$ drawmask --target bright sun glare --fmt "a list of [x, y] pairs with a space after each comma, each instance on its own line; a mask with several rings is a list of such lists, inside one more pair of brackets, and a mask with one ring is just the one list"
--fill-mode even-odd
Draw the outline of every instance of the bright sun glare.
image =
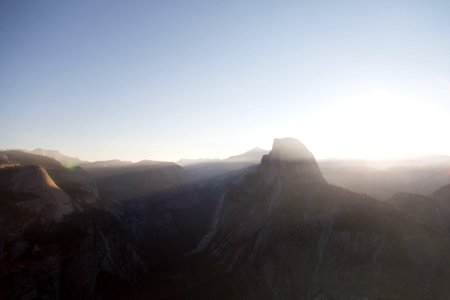
[[314, 143], [318, 156], [325, 156], [331, 152], [337, 157], [376, 159], [394, 158], [432, 153], [437, 149], [449, 151], [446, 139], [446, 132], [450, 127], [450, 117], [445, 110], [440, 110], [427, 102], [412, 97], [385, 91], [376, 90], [357, 95], [336, 103], [320, 115], [315, 117], [309, 129], [313, 132], [312, 137], [320, 137], [320, 141], [318, 140]]

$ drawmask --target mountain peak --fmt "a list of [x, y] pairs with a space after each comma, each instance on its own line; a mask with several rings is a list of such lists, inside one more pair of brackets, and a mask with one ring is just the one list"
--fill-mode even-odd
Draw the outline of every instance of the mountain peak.
[[272, 150], [270, 154], [272, 160], [273, 159], [292, 162], [297, 161], [311, 160], [315, 160], [315, 159], [311, 152], [299, 141], [293, 138], [280, 138], [282, 139], [275, 138], [273, 144]]
[[273, 144], [272, 151], [267, 155], [262, 158], [261, 165], [262, 170], [266, 170], [268, 174], [271, 174], [270, 178], [276, 174], [283, 174], [293, 178], [301, 178], [308, 181], [322, 181], [324, 180], [318, 165], [313, 155], [302, 142], [293, 138], [281, 138], [279, 139], [275, 138]]

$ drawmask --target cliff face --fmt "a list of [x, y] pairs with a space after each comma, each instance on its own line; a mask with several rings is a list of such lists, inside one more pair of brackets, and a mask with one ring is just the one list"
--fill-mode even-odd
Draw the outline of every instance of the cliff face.
[[140, 253], [132, 243], [117, 218], [98, 205], [98, 193], [95, 183], [82, 168], [66, 169], [54, 160], [41, 156], [15, 151], [1, 152], [0, 173], [0, 299], [86, 299], [93, 298], [104, 273], [115, 277], [130, 280], [146, 270]]
[[448, 241], [444, 235], [384, 203], [328, 184], [323, 179], [312, 154], [299, 142], [291, 139], [275, 140], [272, 152], [263, 158], [257, 171], [244, 177], [242, 181], [224, 193], [211, 230], [202, 240], [195, 252], [198, 256], [207, 256], [215, 267], [209, 270], [214, 274], [224, 274], [212, 281], [211, 296], [221, 298], [258, 299], [371, 299], [387, 298], [418, 299], [444, 297], [450, 296], [450, 289], [446, 283], [450, 278], [450, 269], [443, 264], [450, 258]]

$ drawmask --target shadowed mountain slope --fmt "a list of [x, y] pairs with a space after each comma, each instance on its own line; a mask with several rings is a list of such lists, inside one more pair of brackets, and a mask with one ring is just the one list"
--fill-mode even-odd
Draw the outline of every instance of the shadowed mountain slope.
[[263, 158], [258, 169], [227, 190], [223, 195], [211, 230], [202, 240], [195, 252], [198, 257], [208, 257], [207, 267], [202, 271], [212, 275], [209, 291], [198, 289], [197, 293], [205, 298], [238, 299], [395, 299], [421, 299], [446, 298], [450, 296], [450, 289], [447, 283], [450, 279], [450, 268], [444, 263], [450, 259], [448, 238], [430, 226], [417, 221], [408, 215], [383, 202], [327, 184], [323, 178], [313, 156], [300, 142], [290, 139], [276, 139], [271, 153]]
[[96, 162], [83, 164], [83, 168], [96, 180], [101, 197], [106, 200], [115, 202], [147, 197], [155, 193], [181, 186], [186, 184], [187, 180], [183, 169], [175, 163], [168, 162], [148, 161], [143, 161], [136, 163], [117, 161], [106, 161], [102, 162]]
[[429, 196], [409, 193], [398, 193], [386, 200], [386, 202], [401, 210], [430, 224], [431, 224], [437, 228], [450, 236], [450, 185], [446, 185], [436, 191]]

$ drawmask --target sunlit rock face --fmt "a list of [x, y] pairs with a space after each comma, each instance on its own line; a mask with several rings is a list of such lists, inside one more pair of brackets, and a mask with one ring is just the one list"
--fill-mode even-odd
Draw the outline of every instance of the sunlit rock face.
[[207, 256], [212, 274], [222, 274], [211, 281], [208, 297], [227, 299], [378, 299], [393, 297], [403, 299], [446, 298], [450, 296], [450, 287], [446, 283], [450, 278], [450, 269], [444, 262], [450, 259], [448, 242], [446, 236], [385, 203], [327, 184], [323, 179], [312, 154], [299, 142], [292, 139], [275, 140], [272, 152], [263, 158], [259, 169], [246, 176], [223, 194], [212, 228], [202, 240], [194, 252], [198, 257]]
[[16, 202], [16, 205], [26, 210], [29, 214], [40, 218], [42, 222], [59, 221], [62, 219], [63, 215], [68, 215], [73, 211], [73, 207], [68, 195], [55, 184], [51, 177], [47, 174], [46, 170], [39, 166], [26, 166], [22, 167], [19, 167], [12, 177], [10, 182], [14, 195], [29, 195], [28, 199]]
[[2, 204], [14, 207], [14, 210], [21, 211], [24, 215], [23, 220], [18, 220], [18, 227], [20, 222], [30, 223], [36, 221], [44, 224], [48, 224], [54, 222], [59, 222], [63, 216], [73, 212], [73, 206], [67, 193], [59, 188], [48, 174], [44, 168], [34, 165], [26, 166], [13, 166], [0, 168], [0, 192], [2, 196]]

